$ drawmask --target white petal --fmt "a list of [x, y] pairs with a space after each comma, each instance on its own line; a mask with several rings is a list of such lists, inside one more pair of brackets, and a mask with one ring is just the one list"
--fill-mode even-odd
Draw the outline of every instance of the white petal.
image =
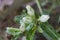
[[26, 6], [26, 7], [28, 15], [33, 16], [34, 16], [34, 9], [29, 5]]
[[43, 15], [38, 19], [42, 22], [45, 22], [50, 18], [49, 15]]

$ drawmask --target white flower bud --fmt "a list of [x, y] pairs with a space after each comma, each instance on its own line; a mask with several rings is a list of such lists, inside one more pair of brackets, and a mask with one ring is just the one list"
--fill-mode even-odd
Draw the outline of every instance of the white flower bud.
[[7, 27], [6, 30], [7, 33], [9, 33], [9, 29], [11, 28]]
[[21, 23], [20, 29], [23, 33], [25, 30], [25, 23]]
[[45, 22], [50, 18], [49, 15], [42, 15], [38, 20], [42, 22]]
[[26, 36], [24, 36], [23, 35], [22, 40], [26, 40]]
[[34, 12], [33, 8], [29, 5], [26, 6], [26, 7], [28, 15], [33, 16], [34, 16]]
[[8, 27], [5, 29], [9, 30], [11, 28]]
[[24, 18], [22, 19], [24, 23], [31, 23], [32, 22], [32, 18], [27, 16], [26, 17], [22, 17]]

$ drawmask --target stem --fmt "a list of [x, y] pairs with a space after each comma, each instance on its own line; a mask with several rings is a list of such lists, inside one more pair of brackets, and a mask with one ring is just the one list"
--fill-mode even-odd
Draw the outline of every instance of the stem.
[[37, 5], [42, 16], [43, 12], [38, 0], [36, 0]]
[[32, 29], [28, 31], [26, 35], [27, 35], [27, 40], [33, 40], [34, 38], [34, 37], [36, 30], [36, 26], [34, 25]]

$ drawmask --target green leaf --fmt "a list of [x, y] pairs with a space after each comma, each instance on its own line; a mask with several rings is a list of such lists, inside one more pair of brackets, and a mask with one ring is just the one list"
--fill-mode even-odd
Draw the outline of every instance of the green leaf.
[[[40, 23], [41, 28], [42, 28], [47, 35], [50, 36], [51, 39], [54, 40], [60, 40], [60, 35], [55, 31], [53, 27], [46, 22], [47, 23]], [[45, 35], [45, 37], [46, 37], [46, 36]], [[47, 39], [48, 39], [48, 38], [47, 37]]]
[[18, 23], [20, 22], [20, 15], [16, 15], [18, 16], [15, 16], [14, 20], [17, 24]]
[[34, 24], [35, 23], [31, 23], [26, 26], [26, 31], [28, 31], [32, 29]]
[[44, 32], [42, 28], [41, 28], [39, 25], [37, 30], [41, 33], [43, 33]]
[[48, 33], [44, 32], [41, 34], [48, 40], [52, 40], [52, 36], [51, 38]]
[[38, 31], [40, 34], [41, 32], [43, 36], [47, 38], [47, 40], [52, 40], [52, 38], [40, 27], [42, 26], [38, 26]]
[[14, 21], [18, 24], [20, 24], [20, 20], [23, 20], [21, 19], [27, 15], [24, 13], [21, 14], [16, 16], [15, 15]]
[[18, 24], [20, 24], [20, 20], [23, 20], [21, 19], [27, 15], [26, 12], [26, 10], [23, 10], [21, 14], [14, 17], [14, 21]]
[[36, 28], [36, 26], [34, 26], [31, 30], [27, 32], [27, 40], [33, 40], [35, 34]]
[[7, 28], [6, 32], [11, 35], [15, 36], [20, 35], [21, 31], [17, 28], [13, 28], [9, 27], [10, 28]]

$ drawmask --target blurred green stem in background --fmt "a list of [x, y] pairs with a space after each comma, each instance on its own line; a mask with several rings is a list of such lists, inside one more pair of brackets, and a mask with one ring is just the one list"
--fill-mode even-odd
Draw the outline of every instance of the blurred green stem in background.
[[39, 9], [40, 14], [42, 15], [43, 13], [42, 9], [39, 2], [41, 1], [37, 0], [36, 1], [36, 3]]

